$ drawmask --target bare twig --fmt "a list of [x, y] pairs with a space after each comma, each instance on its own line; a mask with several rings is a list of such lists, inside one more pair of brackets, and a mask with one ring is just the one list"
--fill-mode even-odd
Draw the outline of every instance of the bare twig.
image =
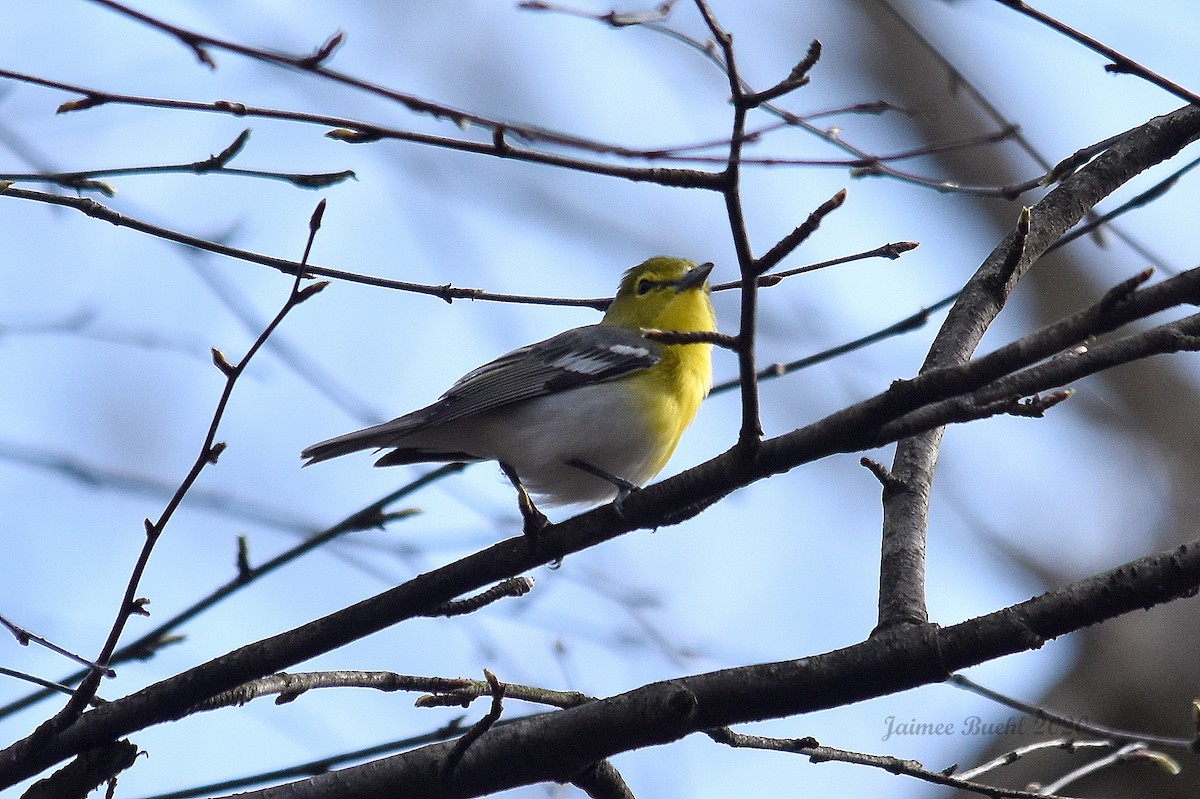
[[324, 63], [344, 38], [340, 32], [332, 36], [311, 54], [298, 56], [256, 48], [206, 35], [171, 24], [112, 0], [91, 0], [96, 3], [174, 37], [195, 52], [200, 60], [211, 67], [215, 67], [215, 63], [207, 53], [208, 48], [223, 50], [267, 63], [298, 69], [368, 93], [399, 103], [411, 111], [449, 120], [459, 125], [476, 125], [493, 130], [499, 123], [494, 120], [384, 87], [326, 67]]
[[381, 278], [287, 260], [233, 247], [149, 223], [117, 212], [88, 198], [69, 197], [11, 187], [0, 187], [0, 197], [10, 197], [72, 208], [97, 219], [181, 244], [233, 258], [274, 268], [288, 275], [295, 275], [302, 269], [304, 274], [433, 296], [448, 302], [458, 299], [541, 305], [587, 307], [602, 309], [611, 302], [611, 298], [575, 299], [558, 299], [547, 297], [493, 293], [477, 289], [457, 288], [449, 284], [437, 286]]
[[649, 9], [629, 12], [610, 11], [602, 14], [595, 14], [566, 6], [550, 3], [543, 0], [523, 0], [517, 4], [522, 9], [532, 11], [552, 12], [601, 21], [615, 28], [639, 25], [665, 20], [678, 0], [666, 0]]
[[333, 185], [355, 176], [351, 170], [334, 173], [311, 173], [301, 174], [228, 167], [229, 162], [241, 151], [250, 135], [250, 129], [246, 129], [220, 153], [192, 163], [80, 170], [69, 172], [43, 172], [28, 174], [1, 174], [0, 179], [18, 182], [46, 182], [76, 190], [96, 190], [108, 197], [115, 196], [115, 191], [110, 186], [95, 179], [103, 177], [110, 177], [181, 173], [204, 174], [220, 174], [285, 181], [300, 188], [316, 189]]
[[781, 239], [766, 253], [757, 260], [755, 269], [760, 277], [775, 266], [816, 231], [823, 219], [843, 204], [846, 197], [846, 190], [842, 189], [811, 213], [803, 223]]
[[[99, 665], [110, 663], [129, 618], [136, 613], [141, 613], [146, 600], [139, 599], [136, 594], [151, 554], [160, 536], [189, 490], [206, 466], [215, 463], [226, 444], [216, 441], [217, 431], [235, 386], [253, 356], [292, 309], [325, 287], [326, 283], [318, 283], [300, 288], [304, 273], [301, 267], [297, 272], [290, 292], [282, 308], [236, 365], [230, 364], [219, 350], [213, 349], [214, 364], [225, 374], [226, 382], [198, 455], [173, 497], [155, 521], [145, 520], [146, 539], [134, 567], [115, 621], [97, 659]], [[93, 671], [86, 676], [68, 703], [53, 720], [53, 726], [60, 729], [74, 721], [95, 694], [100, 682], [100, 673]], [[321, 200], [311, 218], [308, 236], [301, 265], [306, 262], [326, 204]]]
[[1096, 52], [1108, 58], [1112, 62], [1104, 68], [1109, 72], [1135, 75], [1193, 105], [1200, 105], [1200, 95], [1193, 92], [1169, 80], [1105, 44], [1038, 10], [1033, 8], [1021, 0], [997, 0], [997, 2], [1033, 19]]
[[[888, 165], [896, 156], [880, 156], [852, 145], [835, 129], [823, 129], [811, 121], [821, 114], [811, 115], [796, 114], [769, 103], [762, 103], [759, 107], [777, 116], [786, 124], [797, 128], [849, 154], [851, 160], [809, 160], [804, 163], [812, 165], [851, 167], [855, 176], [879, 175], [942, 192], [1012, 199], [1043, 184], [1043, 175], [1015, 185], [1003, 187], [965, 185], [904, 171]], [[727, 64], [718, 51], [707, 42], [691, 37], [660, 22], [641, 23], [641, 27], [667, 37], [698, 52], [719, 70], [727, 74]], [[1003, 119], [978, 91], [971, 87], [973, 96], [997, 119], [1000, 128], [993, 136], [999, 140], [1015, 136], [1021, 141], [1015, 125]], [[743, 163], [757, 163], [767, 165], [778, 163], [770, 159], [744, 159]], [[928, 151], [936, 152], [939, 145], [931, 145]], [[742, 88], [748, 95], [751, 89], [743, 83]], [[916, 157], [916, 151], [908, 153], [904, 157]], [[867, 107], [879, 107], [879, 103], [870, 103]]]
[[1121, 747], [1116, 751], [1097, 759], [1074, 770], [1052, 782], [1038, 787], [1038, 794], [1051, 794], [1091, 774], [1124, 762], [1139, 760], [1148, 760], [1173, 775], [1178, 775], [1181, 770], [1178, 764], [1171, 758], [1151, 750], [1143, 743], [1130, 743]]
[[[477, 698], [492, 695], [491, 685], [488, 681], [457, 679], [457, 685], [446, 687], [428, 688], [433, 692], [417, 699], [415, 706], [424, 708], [457, 706], [466, 707]], [[513, 683], [504, 683], [504, 693], [506, 698], [519, 700], [557, 708], [569, 708], [596, 701], [596, 697], [573, 691], [561, 691]]]
[[651, 340], [666, 344], [686, 344], [707, 343], [737, 352], [740, 346], [740, 341], [738, 337], [716, 332], [697, 331], [693, 332], [668, 331], [653, 329], [642, 329], [642, 335]]
[[[998, 196], [1013, 199], [1038, 186], [1052, 185], [1083, 163], [1099, 154], [1123, 137], [1123, 133], [1089, 146], [1057, 165], [1053, 165], [1016, 126], [1000, 110], [970, 78], [955, 67], [941, 50], [936, 46], [912, 23], [889, 2], [882, 2], [879, 7], [890, 14], [925, 51], [932, 58], [945, 70], [956, 89], [965, 92], [996, 125], [1012, 132], [1012, 139], [1044, 172], [1043, 176], [1001, 188]], [[1145, 246], [1119, 228], [1111, 227], [1107, 230], [1152, 262], [1162, 265], [1158, 259], [1149, 255]], [[1097, 216], [1093, 208], [1087, 213], [1089, 229], [1096, 229], [1091, 225]]]
[[[1063, 355], [1005, 376], [975, 390], [927, 405], [881, 427], [879, 431], [880, 439], [900, 439], [935, 428], [927, 422], [935, 418], [960, 422], [1009, 413], [1021, 399], [1065, 384], [1085, 375], [1098, 373], [1122, 364], [1130, 363], [1159, 354], [1200, 350], [1200, 313], [1174, 323], [1165, 324], [1137, 334]], [[1079, 376], [1067, 378], [1068, 374]]]
[[112, 678], [116, 672], [106, 665], [89, 660], [62, 647], [37, 634], [31, 632], [0, 615], [0, 626], [9, 630], [20, 645], [25, 646], [33, 643], [86, 667], [90, 672], [97, 672], [103, 676]]
[[[1163, 196], [1177, 185], [1181, 178], [1200, 164], [1200, 157], [1191, 161], [1145, 191], [1140, 193], [1112, 210], [1091, 218], [1085, 223], [1066, 233], [1055, 243], [1054, 248], [1062, 247], [1080, 237], [1088, 234], [1131, 211], [1144, 207]], [[1174, 275], [1178, 272], [1163, 268]]]
[[1109, 740], [1129, 743], [1140, 742], [1189, 751], [1193, 751], [1200, 737], [1188, 739], [1124, 730], [1070, 716], [999, 693], [980, 684], [961, 674], [954, 674], [947, 678], [947, 683], [1028, 715], [1044, 720], [1064, 729], [1072, 729], [1086, 734], [1100, 736]]
[[[361, 423], [372, 424], [383, 421], [386, 417], [321, 365], [302, 344], [298, 344], [278, 332], [267, 341], [266, 348], [281, 363], [318, 394], [327, 398], [336, 406]], [[240, 275], [232, 274], [213, 261], [205, 251], [189, 247], [180, 247], [180, 255], [193, 272], [241, 324], [249, 336], [254, 336], [266, 323], [257, 303], [251, 300], [246, 291]], [[318, 525], [309, 525], [304, 532], [308, 533], [318, 529]]]
[[717, 742], [736, 747], [796, 753], [808, 757], [813, 764], [835, 761], [881, 769], [892, 773], [913, 777], [928, 783], [950, 787], [995, 798], [1044, 799], [1055, 794], [1004, 788], [976, 782], [959, 775], [951, 775], [941, 771], [931, 771], [915, 760], [856, 752], [821, 745], [811, 737], [797, 739], [775, 738], [742, 734], [725, 727], [707, 731], [710, 738]]
[[[325, 126], [327, 138], [350, 144], [365, 144], [387, 139], [434, 146], [444, 149], [480, 154], [663, 185], [719, 190], [721, 175], [694, 169], [630, 166], [513, 146], [510, 137], [532, 142], [544, 142], [597, 155], [644, 159], [645, 151], [554, 132], [540, 128], [467, 115], [493, 135], [486, 141], [423, 133], [352, 118], [257, 106], [229, 100], [202, 102], [117, 93], [43, 78], [0, 68], [0, 77], [84, 96], [59, 104], [57, 113], [78, 112], [109, 104], [203, 112], [238, 117], [271, 119]], [[681, 159], [702, 163], [700, 159]]]
[[894, 478], [887, 466], [880, 462], [871, 458], [863, 456], [860, 460], [860, 464], [874, 475], [885, 493], [891, 491], [902, 490], [904, 486], [903, 483]]
[[[0, 675], [25, 682], [40, 686], [52, 693], [56, 692], [70, 696], [74, 690], [72, 686], [49, 680], [30, 674], [6, 667], [0, 666]], [[106, 701], [98, 697], [93, 697], [89, 704], [93, 706], [98, 706]]]
[[805, 56], [780, 83], [767, 89], [745, 96], [742, 100], [748, 107], [753, 108], [781, 97], [809, 83], [808, 73], [816, 64], [820, 57], [822, 48], [819, 40], [812, 40]]
[[[849, 352], [861, 349], [888, 338], [916, 330], [927, 324], [931, 315], [953, 302], [957, 295], [951, 295], [889, 326], [857, 339], [791, 362], [773, 364], [760, 371], [756, 376], [759, 381], [774, 379], [817, 364], [822, 363]], [[740, 384], [736, 379], [713, 386], [710, 395], [735, 388]]]
[[448, 617], [467, 614], [500, 600], [506, 598], [522, 596], [532, 590], [534, 583], [533, 579], [528, 577], [514, 577], [506, 580], [470, 598], [442, 603], [430, 609], [426, 615]]
[[505, 687], [490, 670], [484, 669], [484, 675], [491, 688], [492, 703], [487, 714], [477, 722], [461, 736], [447, 754], [441, 765], [440, 776], [443, 784], [449, 785], [453, 782], [455, 770], [471, 745], [499, 721], [503, 710], [503, 700], [505, 693]]
[[976, 767], [953, 773], [958, 779], [973, 780], [979, 776], [1011, 764], [1032, 753], [1052, 749], [1059, 749], [1072, 753], [1078, 750], [1096, 748], [1112, 749], [1116, 746], [1111, 740], [1080, 740], [1072, 738], [1061, 738], [1051, 740], [1039, 741], [1018, 747]]
[[740, 194], [740, 162], [745, 134], [746, 112], [756, 104], [747, 101], [748, 93], [737, 69], [732, 37], [723, 29], [705, 0], [695, 0], [696, 5], [723, 56], [722, 64], [733, 100], [733, 115], [726, 163], [720, 188], [724, 201], [734, 247], [738, 261], [741, 289], [737, 351], [741, 394], [742, 417], [737, 446], [744, 456], [751, 456], [762, 438], [757, 384], [754, 379], [757, 369], [755, 363], [755, 345], [757, 321], [757, 279], [762, 275], [757, 269], [745, 221]]
[[[205, 596], [115, 652], [109, 662], [116, 663], [148, 657], [165, 643], [173, 641], [172, 632], [238, 591], [304, 555], [313, 551], [346, 533], [381, 526], [388, 521], [408, 515], [413, 511], [386, 511], [387, 507], [422, 488], [462, 469], [464, 464], [447, 464], [436, 469], [357, 511], [331, 527], [307, 537], [301, 542], [259, 565], [238, 572], [234, 577]], [[34, 693], [0, 708], [1, 719], [49, 696], [51, 692], [44, 691]], [[72, 684], [83, 678], [87, 672], [80, 672], [66, 677], [62, 682]]]
[[453, 678], [413, 676], [386, 671], [344, 670], [300, 673], [282, 672], [255, 680], [216, 695], [194, 706], [188, 712], [198, 712], [233, 706], [241, 706], [257, 698], [276, 695], [276, 704], [285, 704], [294, 701], [307, 691], [334, 688], [363, 688], [385, 692], [408, 691], [430, 691], [447, 692], [461, 690], [477, 681]]

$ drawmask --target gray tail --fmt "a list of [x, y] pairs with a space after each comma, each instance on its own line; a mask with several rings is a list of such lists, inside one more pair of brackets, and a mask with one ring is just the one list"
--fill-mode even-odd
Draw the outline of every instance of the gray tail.
[[394, 446], [398, 438], [402, 437], [411, 424], [399, 425], [399, 419], [331, 438], [304, 449], [300, 456], [305, 459], [304, 466], [359, 451]]

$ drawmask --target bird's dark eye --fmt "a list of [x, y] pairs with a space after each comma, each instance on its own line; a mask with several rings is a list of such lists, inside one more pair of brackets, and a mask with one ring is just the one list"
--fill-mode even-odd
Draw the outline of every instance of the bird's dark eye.
[[650, 291], [655, 285], [655, 281], [647, 279], [643, 279], [638, 282], [636, 289], [638, 295], [643, 295]]

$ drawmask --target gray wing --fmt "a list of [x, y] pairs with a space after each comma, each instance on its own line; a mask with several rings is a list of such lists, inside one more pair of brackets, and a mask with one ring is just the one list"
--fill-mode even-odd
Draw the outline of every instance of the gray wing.
[[424, 424], [441, 424], [513, 403], [586, 385], [615, 379], [653, 366], [661, 359], [661, 346], [631, 329], [606, 325], [592, 325], [566, 331], [549, 339], [517, 349], [466, 374], [447, 390], [437, 402], [417, 413], [427, 412]]
[[434, 453], [426, 449], [404, 450], [404, 437], [428, 427], [449, 423], [475, 414], [500, 408], [513, 403], [621, 377], [653, 366], [661, 357], [661, 346], [631, 329], [605, 325], [592, 325], [566, 331], [543, 341], [520, 348], [475, 369], [462, 377], [433, 404], [393, 420], [318, 443], [303, 451], [306, 465], [364, 449], [398, 447], [378, 461], [376, 465], [391, 465], [439, 460], [473, 460], [469, 453]]

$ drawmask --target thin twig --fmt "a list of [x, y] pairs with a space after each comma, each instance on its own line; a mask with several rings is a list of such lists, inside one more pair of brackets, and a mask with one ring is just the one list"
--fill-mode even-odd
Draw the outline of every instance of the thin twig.
[[944, 786], [996, 798], [1000, 797], [1020, 799], [1044, 799], [1054, 795], [1024, 790], [1003, 788], [976, 782], [940, 771], [931, 771], [915, 760], [856, 752], [821, 745], [811, 737], [797, 739], [775, 738], [742, 734], [725, 727], [706, 732], [714, 741], [735, 747], [797, 753], [808, 757], [813, 764], [835, 761], [881, 769], [892, 773], [913, 777], [932, 784]]
[[25, 646], [33, 643], [86, 667], [89, 671], [98, 672], [103, 676], [111, 678], [115, 676], [115, 671], [106, 665], [89, 660], [62, 647], [41, 636], [31, 632], [0, 615], [0, 626], [9, 630], [20, 645]]
[[755, 270], [760, 277], [781, 261], [816, 231], [825, 217], [841, 206], [846, 199], [846, 189], [841, 189], [811, 213], [803, 223], [782, 238], [766, 253], [758, 259], [755, 265]]
[[[1191, 161], [1159, 182], [1108, 212], [1096, 215], [1085, 223], [1066, 233], [1054, 244], [1052, 249], [1058, 248], [1094, 231], [1101, 226], [1108, 225], [1114, 220], [1129, 212], [1146, 206], [1163, 196], [1177, 185], [1181, 178], [1200, 164], [1200, 157]], [[1170, 274], [1178, 274], [1177, 270], [1173, 270], [1163, 266], [1164, 270]]]
[[431, 608], [425, 615], [436, 617], [449, 617], [467, 614], [505, 598], [520, 597], [532, 590], [535, 582], [531, 577], [512, 577], [472, 597], [461, 600], [454, 600], [440, 604]]
[[[986, 98], [965, 80], [955, 82], [967, 85], [973, 96], [997, 122], [1000, 130], [962, 143], [951, 142], [913, 149], [899, 154], [876, 155], [850, 144], [836, 131], [819, 127], [813, 121], [828, 114], [855, 111], [875, 113], [896, 107], [882, 101], [859, 104], [849, 109], [803, 114], [796, 114], [765, 101], [757, 106], [779, 117], [782, 125], [795, 127], [849, 154], [850, 159], [780, 159], [744, 157], [741, 163], [766, 166], [783, 165], [827, 166], [852, 169], [855, 176], [880, 175], [942, 192], [1012, 199], [1041, 185], [1044, 175], [1010, 186], [971, 186], [923, 176], [890, 167], [889, 162], [970, 146], [1017, 138], [1027, 150], [1032, 148], [1020, 134], [1017, 126], [1003, 119]], [[652, 14], [642, 17], [634, 16], [621, 27], [636, 25], [669, 38], [698, 52], [719, 70], [727, 74], [727, 64], [709, 43], [689, 36], [665, 24], [663, 15]], [[611, 24], [610, 15], [584, 12], [544, 2], [533, 2], [521, 6], [538, 10], [555, 11]], [[694, 159], [695, 163], [720, 163], [723, 159], [714, 157], [707, 159]], [[943, 65], [957, 77], [957, 72], [941, 57]], [[747, 96], [754, 96], [749, 87], [743, 83], [743, 89]], [[759, 132], [747, 134], [747, 141], [754, 139]], [[1042, 159], [1042, 164], [1047, 171], [1051, 166]], [[927, 41], [921, 40], [926, 49], [932, 49]], [[650, 151], [657, 158], [661, 151]], [[729, 141], [723, 140], [719, 146], [726, 146]]]
[[[319, 125], [329, 128], [325, 135], [330, 139], [350, 144], [365, 144], [387, 139], [427, 145], [449, 150], [473, 153], [668, 186], [719, 190], [721, 175], [696, 169], [630, 166], [514, 146], [509, 138], [550, 143], [598, 155], [640, 158], [643, 151], [553, 132], [540, 128], [490, 120], [480, 124], [493, 134], [486, 142], [425, 133], [351, 118], [286, 109], [268, 108], [227, 100], [202, 102], [110, 92], [0, 68], [0, 77], [84, 96], [59, 104], [57, 113], [79, 112], [108, 104], [214, 113], [242, 118], [261, 118]], [[679, 159], [685, 162], [704, 163], [695, 159]]]
[[642, 329], [642, 334], [645, 338], [665, 344], [692, 344], [703, 343], [715, 345], [737, 353], [740, 346], [740, 341], [738, 337], [716, 332], [699, 331], [687, 332], [652, 329]]
[[490, 670], [484, 669], [484, 674], [491, 688], [492, 703], [487, 714], [477, 722], [458, 739], [441, 764], [441, 781], [448, 786], [453, 782], [454, 771], [471, 745], [501, 719], [503, 708], [503, 700], [505, 693], [505, 687]]
[[[894, 260], [919, 246], [918, 242], [906, 241], [888, 243], [872, 249], [853, 254], [759, 276], [757, 283], [758, 287], [762, 288], [775, 286], [786, 278], [803, 274], [838, 265], [877, 257]], [[741, 288], [741, 280], [711, 285], [711, 291], [717, 292]]]
[[1178, 764], [1172, 759], [1149, 749], [1144, 743], [1129, 743], [1114, 752], [1086, 764], [1039, 788], [1039, 793], [1050, 794], [1103, 769], [1125, 762], [1137, 760], [1149, 760], [1173, 775], [1178, 775], [1181, 770]]
[[1050, 722], [1063, 728], [1122, 742], [1140, 742], [1190, 751], [1194, 751], [1200, 736], [1191, 739], [1136, 732], [1087, 721], [1067, 715], [999, 693], [980, 684], [961, 674], [954, 674], [947, 678], [947, 683], [1028, 715]]
[[[30, 674], [6, 667], [0, 666], [0, 674], [7, 677], [40, 686], [52, 694], [55, 692], [70, 696], [74, 692], [74, 688], [69, 685], [49, 680]], [[104, 704], [106, 700], [94, 696], [89, 703], [93, 707]]]
[[1072, 738], [1060, 738], [1051, 740], [1039, 741], [1018, 747], [976, 767], [953, 773], [958, 779], [972, 780], [983, 774], [990, 772], [1011, 764], [1032, 753], [1049, 749], [1061, 749], [1072, 753], [1080, 749], [1095, 748], [1113, 749], [1115, 745], [1111, 740], [1080, 740]]
[[216, 695], [194, 706], [187, 712], [192, 713], [234, 706], [241, 706], [261, 697], [276, 696], [276, 704], [286, 704], [296, 700], [307, 691], [334, 688], [363, 688], [385, 692], [407, 691], [444, 692], [458, 691], [470, 686], [477, 681], [453, 678], [406, 675], [388, 671], [343, 670], [332, 671], [293, 673], [282, 672], [255, 680]]
[[12, 186], [5, 189], [0, 185], [0, 198], [10, 197], [72, 208], [94, 218], [160, 238], [240, 260], [271, 267], [294, 277], [302, 269], [304, 274], [437, 297], [447, 302], [457, 299], [555, 306], [588, 307], [603, 309], [611, 302], [611, 298], [573, 299], [562, 299], [540, 296], [493, 293], [477, 289], [458, 288], [448, 284], [436, 286], [382, 278], [288, 260], [233, 247], [149, 223], [117, 212], [88, 198], [65, 196], [22, 189]]
[[[799, 370], [825, 362], [849, 352], [861, 349], [888, 338], [916, 330], [927, 324], [932, 314], [949, 305], [958, 295], [951, 295], [889, 326], [854, 340], [790, 362], [773, 364], [764, 368], [757, 374], [756, 379], [760, 382], [784, 376]], [[736, 388], [741, 384], [737, 379], [713, 385], [709, 395], [724, 392]]]
[[[447, 476], [461, 471], [464, 465], [455, 463], [442, 466], [420, 477], [359, 510], [328, 528], [312, 535], [260, 565], [240, 571], [230, 580], [141, 636], [118, 649], [111, 658], [111, 664], [134, 659], [143, 659], [159, 649], [163, 643], [173, 641], [172, 632], [254, 582], [347, 533], [381, 526], [386, 522], [407, 515], [407, 511], [386, 512], [386, 508], [401, 499]], [[0, 708], [0, 719], [19, 711], [49, 696], [51, 692], [42, 691], [33, 693]], [[77, 683], [87, 672], [79, 672], [62, 679], [65, 684]]]
[[757, 279], [762, 275], [757, 270], [742, 208], [740, 192], [740, 162], [745, 132], [747, 110], [757, 104], [748, 102], [746, 88], [738, 73], [732, 37], [723, 29], [705, 0], [695, 0], [696, 6], [723, 55], [723, 69], [728, 81], [732, 98], [733, 114], [728, 150], [721, 188], [739, 268], [741, 291], [736, 353], [740, 380], [742, 415], [737, 447], [747, 457], [752, 455], [762, 437], [758, 391], [754, 378], [757, 371], [755, 364], [755, 345], [757, 321]]
[[[102, 665], [110, 663], [127, 622], [133, 614], [142, 613], [146, 601], [136, 597], [140, 581], [159, 538], [191, 487], [206, 467], [216, 462], [226, 444], [216, 441], [217, 431], [235, 386], [252, 358], [291, 310], [325, 287], [326, 283], [317, 283], [301, 288], [304, 268], [298, 269], [285, 304], [237, 364], [230, 364], [219, 350], [213, 349], [214, 364], [225, 374], [226, 381], [198, 455], [175, 493], [155, 521], [145, 520], [145, 541], [135, 564], [116, 618], [96, 662]], [[61, 729], [75, 720], [95, 694], [100, 682], [100, 673], [93, 671], [86, 676], [70, 700], [54, 719], [54, 726]], [[301, 263], [306, 263], [326, 205], [322, 199], [310, 219], [309, 233]]]
[[1035, 20], [1063, 35], [1108, 58], [1112, 63], [1104, 68], [1109, 72], [1135, 75], [1193, 105], [1200, 105], [1200, 95], [1193, 92], [1171, 81], [1112, 48], [1045, 13], [1033, 8], [1021, 0], [996, 0], [1001, 4]]
[[93, 169], [65, 172], [43, 172], [27, 174], [0, 174], [0, 180], [27, 182], [36, 181], [53, 183], [62, 187], [77, 190], [96, 190], [108, 197], [112, 197], [116, 194], [111, 186], [95, 179], [103, 177], [114, 177], [180, 173], [201, 174], [222, 174], [284, 181], [300, 188], [324, 188], [354, 177], [354, 173], [348, 170], [335, 173], [309, 173], [301, 174], [228, 167], [228, 163], [242, 150], [251, 134], [247, 128], [232, 143], [219, 153], [191, 163]]
[[[456, 679], [457, 685], [446, 687], [430, 688], [431, 693], [416, 699], [415, 707], [425, 708], [457, 706], [465, 707], [478, 698], [492, 695], [491, 685], [488, 681]], [[563, 691], [534, 686], [505, 682], [504, 687], [505, 698], [523, 701], [561, 709], [570, 708], [597, 701], [596, 697], [574, 691]]]
[[[325, 773], [337, 767], [378, 757], [411, 750], [417, 747], [448, 740], [462, 734], [461, 719], [455, 719], [450, 723], [430, 732], [340, 753], [278, 769], [246, 776], [145, 797], [145, 799], [191, 799], [195, 797], [205, 797], [264, 784], [278, 783], [288, 779], [296, 779]], [[493, 727], [501, 727], [522, 721], [530, 716], [503, 718]]]

